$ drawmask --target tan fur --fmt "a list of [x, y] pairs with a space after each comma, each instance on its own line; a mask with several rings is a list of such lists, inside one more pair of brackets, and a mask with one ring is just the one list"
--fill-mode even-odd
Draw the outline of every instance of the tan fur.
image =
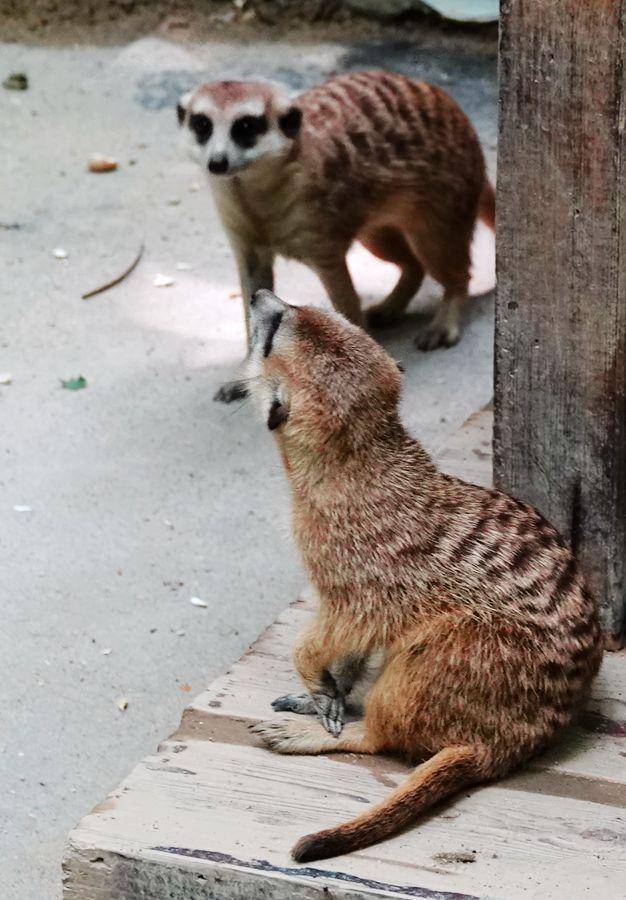
[[[409, 436], [399, 420], [400, 374], [386, 352], [361, 330], [318, 310], [286, 306], [268, 291], [260, 291], [252, 311], [255, 334], [251, 366], [255, 389], [277, 439], [292, 489], [295, 538], [320, 600], [319, 613], [295, 646], [294, 663], [322, 721], [282, 719], [260, 724], [255, 730], [275, 751], [290, 753], [316, 753], [337, 750], [396, 753], [421, 764], [405, 784], [354, 821], [302, 839], [293, 851], [297, 861], [311, 860], [355, 850], [391, 836], [440, 799], [474, 783], [500, 777], [548, 746], [580, 710], [601, 660], [601, 637], [596, 609], [572, 553], [553, 527], [535, 509], [499, 491], [478, 487], [440, 473], [418, 442]], [[383, 668], [366, 698], [363, 724], [344, 727], [343, 709], [359, 673], [357, 661], [379, 653]]]
[[[443, 89], [388, 72], [372, 71], [342, 75], [300, 95], [295, 102], [302, 115], [302, 126], [292, 141], [278, 140], [276, 152], [250, 150], [250, 159], [230, 177], [219, 175], [210, 178], [219, 213], [236, 255], [245, 301], [257, 288], [272, 288], [272, 265], [277, 254], [303, 261], [318, 274], [335, 308], [355, 323], [363, 323], [359, 300], [346, 265], [345, 256], [353, 240], [359, 240], [375, 255], [400, 266], [401, 274], [395, 289], [370, 314], [371, 325], [383, 326], [403, 313], [427, 272], [444, 287], [444, 297], [438, 313], [416, 341], [421, 350], [454, 343], [459, 339], [459, 307], [466, 296], [470, 273], [470, 245], [477, 215], [494, 227], [494, 194], [486, 178], [482, 151], [474, 128], [454, 100]], [[257, 102], [265, 109], [270, 133], [279, 132], [279, 115], [289, 107], [281, 90], [265, 83], [228, 82], [202, 86], [186, 103], [187, 112], [207, 108], [217, 123], [247, 102]]]

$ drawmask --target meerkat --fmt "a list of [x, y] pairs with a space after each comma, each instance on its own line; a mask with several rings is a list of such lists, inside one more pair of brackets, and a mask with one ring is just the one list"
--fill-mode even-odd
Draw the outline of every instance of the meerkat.
[[[483, 152], [473, 126], [452, 97], [439, 87], [385, 71], [366, 71], [338, 76], [292, 99], [283, 87], [264, 82], [225, 81], [202, 85], [178, 103], [178, 121], [184, 128], [190, 153], [207, 172], [219, 214], [237, 261], [245, 310], [255, 289], [273, 289], [273, 265], [276, 254], [302, 261], [317, 273], [335, 309], [355, 324], [365, 324], [359, 299], [346, 263], [346, 253], [356, 239], [379, 258], [400, 267], [399, 280], [389, 295], [369, 312], [367, 323], [373, 327], [385, 327], [403, 314], [427, 273], [443, 286], [443, 298], [432, 320], [418, 336], [415, 343], [422, 351], [455, 344], [460, 336], [460, 309], [467, 294], [470, 275], [470, 245], [478, 215], [494, 228], [495, 194], [486, 176]], [[217, 399], [232, 400], [246, 391], [238, 382], [218, 392]]]
[[[402, 382], [396, 364], [370, 336], [335, 313], [287, 304], [265, 289], [251, 299], [252, 346], [249, 361], [251, 387], [269, 429], [274, 431], [291, 487], [295, 539], [319, 600], [318, 612], [295, 645], [294, 662], [307, 694], [275, 700], [275, 709], [317, 713], [317, 718], [281, 717], [259, 723], [252, 729], [270, 749], [287, 754], [318, 754], [332, 751], [399, 754], [418, 766], [388, 798], [347, 823], [301, 838], [292, 851], [297, 862], [321, 859], [359, 849], [392, 836], [440, 800], [475, 784], [501, 777], [551, 744], [581, 709], [602, 658], [602, 642], [596, 606], [571, 551], [555, 529], [534, 508], [502, 492], [473, 485], [440, 472], [423, 448], [405, 431], [397, 412]], [[364, 677], [368, 680], [362, 721], [346, 723], [345, 708]]]

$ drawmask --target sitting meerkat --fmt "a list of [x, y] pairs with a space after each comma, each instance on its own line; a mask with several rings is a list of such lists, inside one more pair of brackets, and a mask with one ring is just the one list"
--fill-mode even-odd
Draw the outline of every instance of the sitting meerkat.
[[[268, 428], [274, 431], [292, 490], [294, 535], [320, 601], [316, 616], [297, 642], [293, 659], [308, 695], [279, 698], [274, 708], [318, 714], [318, 718], [275, 718], [252, 728], [269, 748], [287, 754], [318, 754], [332, 751], [399, 754], [420, 765], [388, 798], [349, 822], [300, 839], [292, 852], [297, 861], [320, 859], [363, 848], [393, 835], [440, 800], [473, 784], [501, 777], [551, 744], [581, 709], [601, 661], [602, 643], [597, 611], [573, 555], [555, 529], [535, 509], [499, 491], [476, 486], [439, 472], [419, 443], [408, 435], [399, 419], [400, 374], [394, 362], [371, 337], [336, 314], [288, 305], [264, 289], [252, 298], [251, 392], [256, 395]], [[366, 679], [364, 720], [345, 723], [345, 706]]]
[[[276, 254], [302, 261], [318, 274], [336, 310], [356, 324], [363, 324], [360, 302], [346, 264], [346, 253], [355, 239], [378, 257], [400, 267], [399, 281], [384, 301], [370, 311], [368, 323], [377, 328], [398, 319], [419, 289], [426, 271], [443, 286], [444, 295], [436, 314], [415, 342], [423, 351], [454, 344], [460, 337], [459, 311], [468, 289], [470, 273], [470, 246], [478, 214], [494, 228], [495, 194], [486, 177], [482, 149], [471, 123], [454, 100], [439, 87], [383, 71], [369, 71], [337, 76], [292, 100], [283, 88], [266, 82], [223, 81], [204, 85], [182, 98], [178, 106], [178, 122], [184, 126], [191, 155], [207, 170], [219, 214], [237, 260], [245, 310], [255, 289], [273, 287], [273, 264]], [[232, 400], [246, 392], [237, 382], [218, 392], [217, 399]]]

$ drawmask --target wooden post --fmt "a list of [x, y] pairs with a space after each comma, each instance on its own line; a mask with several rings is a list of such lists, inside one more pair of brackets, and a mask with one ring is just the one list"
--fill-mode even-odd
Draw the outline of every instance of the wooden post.
[[608, 647], [617, 648], [623, 642], [626, 614], [626, 224], [625, 143], [626, 5], [620, 0], [502, 0], [500, 48], [500, 125], [498, 187], [494, 474], [497, 485], [535, 505], [569, 538], [601, 607]]

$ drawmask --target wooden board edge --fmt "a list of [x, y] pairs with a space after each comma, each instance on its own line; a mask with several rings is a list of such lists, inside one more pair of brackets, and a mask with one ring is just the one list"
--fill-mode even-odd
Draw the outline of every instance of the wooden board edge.
[[68, 836], [63, 861], [63, 900], [143, 900], [147, 897], [157, 900], [178, 896], [186, 900], [205, 900], [209, 897], [231, 900], [263, 896], [264, 900], [326, 900], [330, 897], [340, 900], [406, 900], [482, 900], [478, 895], [435, 890], [414, 885], [388, 884], [339, 871], [329, 871], [319, 866], [280, 867], [263, 860], [243, 861], [227, 854], [181, 848], [156, 848], [136, 855], [92, 848], [79, 838], [76, 829]]

